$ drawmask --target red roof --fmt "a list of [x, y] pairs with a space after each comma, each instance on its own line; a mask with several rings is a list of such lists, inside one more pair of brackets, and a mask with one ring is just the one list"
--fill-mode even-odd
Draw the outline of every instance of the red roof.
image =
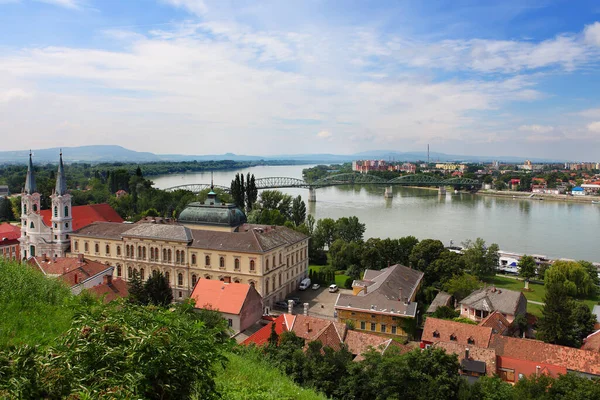
[[[72, 207], [72, 228], [74, 231], [84, 227], [94, 222], [123, 222], [123, 220], [117, 212], [108, 204], [104, 203], [105, 204], [97, 204]], [[48, 209], [39, 211], [42, 217], [44, 222], [47, 226], [51, 226], [52, 210]]]
[[271, 333], [271, 325], [275, 324], [275, 331], [279, 336], [284, 332], [288, 331], [287, 327], [285, 323], [285, 315], [287, 314], [282, 314], [273, 321], [269, 323], [242, 342], [245, 345], [249, 345], [253, 343], [258, 346], [264, 345], [267, 343]]
[[218, 280], [200, 279], [197, 283], [190, 297], [195, 300], [196, 308], [211, 308], [219, 311], [223, 313], [234, 314], [240, 314], [243, 305], [247, 297], [251, 287], [249, 284], [233, 283], [226, 283]]
[[30, 264], [37, 267], [47, 275], [57, 276], [71, 287], [93, 276], [97, 275], [112, 267], [94, 261], [84, 259], [81, 263], [78, 258], [68, 258], [64, 257], [52, 258], [48, 257], [44, 258], [40, 256], [29, 260]]
[[103, 298], [104, 302], [107, 303], [112, 301], [118, 298], [123, 298], [128, 296], [128, 286], [126, 282], [119, 278], [114, 278], [111, 283], [104, 283], [93, 287], [88, 289], [89, 292]]
[[485, 348], [489, 347], [490, 342], [492, 335], [492, 328], [484, 326], [480, 326], [447, 320], [438, 319], [429, 316], [426, 320], [422, 336], [422, 340], [429, 343], [442, 342], [455, 342], [462, 345], [474, 345]]
[[9, 240], [15, 240], [20, 238], [21, 234], [21, 228], [18, 226], [13, 225], [9, 223], [3, 223], [1, 224], [0, 225], [0, 241], [3, 241], [4, 239]]

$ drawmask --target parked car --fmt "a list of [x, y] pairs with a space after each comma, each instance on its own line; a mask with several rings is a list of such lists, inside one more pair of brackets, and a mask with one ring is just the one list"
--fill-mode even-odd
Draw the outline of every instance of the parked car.
[[334, 293], [338, 291], [338, 289], [337, 285], [333, 284], [331, 284], [328, 289], [330, 293]]
[[304, 279], [303, 279], [299, 286], [299, 290], [303, 291], [309, 288], [311, 284], [311, 282], [310, 278], [306, 278]]
[[274, 307], [282, 309], [287, 309], [288, 306], [287, 302], [283, 301], [277, 301], [274, 303]]
[[315, 283], [315, 284], [312, 285], [312, 290], [318, 290], [320, 287], [320, 285]]
[[286, 303], [288, 300], [292, 300], [294, 301], [294, 305], [296, 306], [302, 303], [301, 302], [301, 301], [299, 297], [287, 297], [286, 299]]

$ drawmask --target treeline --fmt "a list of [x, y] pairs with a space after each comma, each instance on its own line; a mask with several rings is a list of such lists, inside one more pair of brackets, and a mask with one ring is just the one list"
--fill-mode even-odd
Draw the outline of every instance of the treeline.
[[496, 377], [482, 377], [472, 385], [459, 375], [460, 366], [456, 355], [446, 353], [443, 349], [433, 348], [424, 350], [416, 349], [410, 351], [405, 347], [390, 345], [383, 354], [373, 350], [364, 354], [360, 361], [353, 361], [353, 356], [344, 346], [337, 351], [317, 341], [305, 344], [303, 339], [297, 337], [294, 332], [284, 332], [279, 336], [273, 330], [265, 347], [259, 348], [252, 347], [238, 349], [246, 357], [265, 357], [287, 375], [302, 386], [316, 390], [333, 399], [356, 400], [368, 399], [379, 400], [399, 399], [424, 400], [447, 399], [474, 400], [487, 399], [510, 400], [524, 399], [533, 400], [568, 399], [585, 399], [600, 398], [600, 384], [598, 380], [591, 380], [571, 374], [562, 375], [556, 379], [544, 375], [522, 378], [513, 386]]

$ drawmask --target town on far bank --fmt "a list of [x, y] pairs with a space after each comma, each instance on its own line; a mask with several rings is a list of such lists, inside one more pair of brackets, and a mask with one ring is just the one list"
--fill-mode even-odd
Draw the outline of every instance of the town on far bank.
[[[91, 296], [107, 304], [135, 304], [167, 307], [180, 304], [190, 305], [199, 316], [214, 312], [224, 324], [223, 334], [243, 349], [261, 349], [279, 362], [285, 371], [293, 371], [300, 357], [314, 357], [318, 354], [339, 354], [345, 372], [354, 362], [366, 367], [376, 357], [419, 357], [438, 350], [459, 379], [471, 386], [495, 378], [499, 385], [516, 385], [541, 376], [557, 381], [569, 373], [582, 382], [600, 378], [600, 278], [595, 260], [551, 260], [544, 256], [506, 253], [480, 237], [452, 247], [433, 239], [418, 240], [414, 237], [364, 239], [365, 223], [356, 217], [313, 219], [300, 195], [295, 198], [276, 190], [258, 191], [253, 175], [236, 175], [227, 191], [212, 186], [196, 194], [183, 190], [168, 192], [154, 188], [143, 174], [143, 165], [132, 172], [118, 169], [93, 173], [86, 188], [70, 188], [69, 167], [64, 165], [61, 153], [54, 174], [38, 174], [31, 154], [19, 196], [4, 197], [0, 206], [3, 218], [13, 222], [0, 223], [0, 269], [21, 268], [39, 279], [58, 281], [74, 296]], [[393, 174], [424, 174], [481, 180], [483, 187], [537, 194], [536, 190], [558, 191], [595, 198], [600, 187], [598, 164], [581, 164], [565, 166], [525, 164], [521, 166], [432, 163], [411, 164], [380, 161], [358, 161], [351, 164], [305, 169], [305, 179], [312, 182], [346, 170], [388, 178]], [[309, 381], [328, 397], [345, 398], [345, 393], [290, 373], [298, 385]], [[12, 344], [18, 328], [5, 327], [2, 342]], [[284, 356], [289, 349], [299, 350], [297, 358]], [[366, 379], [366, 369], [355, 373]]]

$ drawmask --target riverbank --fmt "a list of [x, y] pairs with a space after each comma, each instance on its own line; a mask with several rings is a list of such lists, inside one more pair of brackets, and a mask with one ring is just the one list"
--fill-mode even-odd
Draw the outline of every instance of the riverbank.
[[561, 195], [547, 194], [541, 194], [535, 193], [532, 198], [532, 193], [528, 192], [507, 191], [485, 190], [480, 190], [475, 194], [486, 196], [510, 198], [521, 200], [531, 200], [536, 201], [545, 200], [565, 202], [596, 204], [592, 202], [600, 202], [600, 196], [571, 196], [560, 194]]

